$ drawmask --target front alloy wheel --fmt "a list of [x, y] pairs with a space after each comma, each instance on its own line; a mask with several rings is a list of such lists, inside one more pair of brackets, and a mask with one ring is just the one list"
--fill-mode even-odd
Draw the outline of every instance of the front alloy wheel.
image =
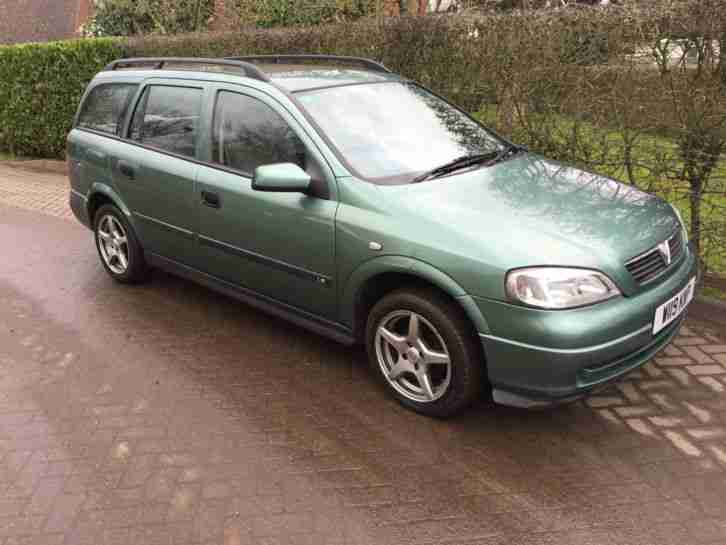
[[428, 403], [436, 400], [445, 394], [451, 380], [451, 360], [445, 343], [437, 329], [421, 315], [413, 311], [399, 310], [391, 313], [384, 317], [376, 331], [376, 357], [384, 376], [391, 386], [403, 396], [415, 402]]
[[423, 414], [439, 417], [452, 415], [472, 402], [480, 392], [484, 373], [483, 355], [475, 331], [463, 311], [454, 301], [435, 289], [419, 287], [395, 291], [385, 296], [373, 306], [368, 317], [366, 331], [366, 345], [370, 364], [392, 395], [403, 405]]

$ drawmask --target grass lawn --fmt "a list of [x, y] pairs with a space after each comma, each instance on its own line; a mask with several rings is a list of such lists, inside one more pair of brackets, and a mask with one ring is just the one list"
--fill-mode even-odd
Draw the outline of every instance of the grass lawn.
[[722, 290], [718, 288], [709, 286], [702, 287], [702, 295], [709, 297], [721, 299], [726, 301], [726, 291]]
[[[535, 129], [531, 130], [516, 125], [508, 136], [514, 141], [529, 146], [532, 150], [567, 163], [572, 163], [630, 184], [665, 198], [679, 210], [690, 229], [690, 186], [679, 174], [683, 166], [675, 141], [665, 136], [643, 133], [625, 135], [617, 130], [596, 127], [590, 123], [575, 120], [564, 116], [549, 114], [532, 120]], [[726, 277], [726, 157], [723, 157], [713, 173], [702, 201], [702, 246], [704, 258], [708, 271]], [[496, 106], [489, 105], [474, 115], [487, 126], [496, 127], [497, 115]], [[631, 167], [626, 169], [626, 151], [625, 138], [633, 138]], [[725, 298], [725, 293], [714, 293]]]

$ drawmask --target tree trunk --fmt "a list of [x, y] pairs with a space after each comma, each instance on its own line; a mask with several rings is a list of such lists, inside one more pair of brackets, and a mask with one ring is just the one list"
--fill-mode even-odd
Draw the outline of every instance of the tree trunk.
[[690, 204], [691, 222], [691, 230], [690, 237], [695, 253], [700, 262], [699, 264], [703, 270], [704, 265], [701, 253], [701, 215], [702, 193], [702, 184], [700, 180], [691, 180]]
[[722, 34], [719, 43], [719, 71], [722, 90], [726, 90], [726, 29]]

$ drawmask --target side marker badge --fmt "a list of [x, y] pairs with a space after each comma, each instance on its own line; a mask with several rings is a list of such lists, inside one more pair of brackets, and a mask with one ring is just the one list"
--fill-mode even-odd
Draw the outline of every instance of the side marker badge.
[[370, 241], [368, 245], [369, 249], [375, 251], [379, 251], [383, 248], [383, 244], [374, 241]]

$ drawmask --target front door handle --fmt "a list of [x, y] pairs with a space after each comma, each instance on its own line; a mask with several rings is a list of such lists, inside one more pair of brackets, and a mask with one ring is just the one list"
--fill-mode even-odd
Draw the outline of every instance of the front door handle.
[[118, 169], [121, 174], [130, 179], [133, 180], [135, 179], [135, 171], [133, 166], [125, 161], [122, 160], [118, 162]]
[[221, 203], [219, 195], [211, 192], [205, 191], [201, 191], [201, 195], [202, 203], [207, 206], [213, 208], [219, 209], [221, 207]]

